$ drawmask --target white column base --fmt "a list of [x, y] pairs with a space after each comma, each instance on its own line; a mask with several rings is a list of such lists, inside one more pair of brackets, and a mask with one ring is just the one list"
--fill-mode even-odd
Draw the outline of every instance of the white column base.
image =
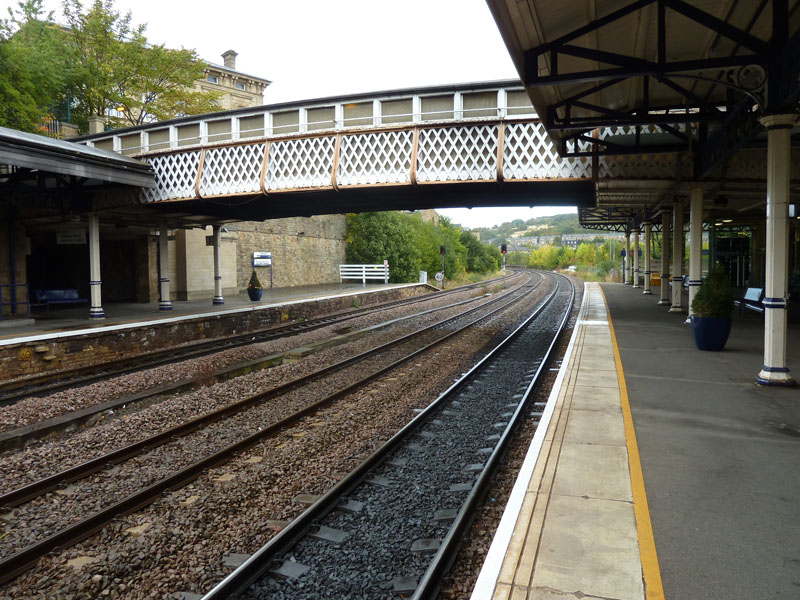
[[756, 375], [755, 380], [760, 385], [783, 386], [789, 387], [797, 385], [795, 381], [790, 375], [788, 368], [773, 368], [762, 366], [762, 370]]
[[683, 309], [681, 305], [672, 305], [668, 312], [673, 313], [684, 313]]

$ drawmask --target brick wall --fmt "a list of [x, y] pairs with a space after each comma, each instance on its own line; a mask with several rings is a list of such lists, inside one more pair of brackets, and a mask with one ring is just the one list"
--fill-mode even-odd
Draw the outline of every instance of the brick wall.
[[12, 344], [0, 347], [0, 382], [23, 382], [27, 379], [61, 371], [68, 371], [128, 358], [132, 358], [171, 348], [190, 345], [194, 342], [215, 339], [262, 329], [301, 318], [307, 319], [353, 308], [355, 300], [364, 306], [430, 293], [428, 286], [411, 286], [311, 301], [253, 311], [251, 310], [152, 326], [87, 334], [29, 343]]

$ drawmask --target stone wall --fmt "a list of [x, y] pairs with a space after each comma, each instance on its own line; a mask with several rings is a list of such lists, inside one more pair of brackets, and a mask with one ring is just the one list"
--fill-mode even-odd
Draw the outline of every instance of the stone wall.
[[[345, 262], [346, 217], [342, 215], [327, 215], [323, 216], [286, 218], [259, 222], [246, 222], [231, 224], [225, 226], [238, 237], [237, 284], [240, 290], [245, 290], [253, 270], [252, 263], [253, 251], [273, 252], [273, 287], [286, 287], [330, 283], [338, 283], [338, 265]], [[268, 288], [270, 279], [270, 267], [257, 267], [256, 271], [263, 286]]]
[[23, 342], [0, 346], [0, 382], [22, 382], [38, 376], [73, 371], [109, 362], [129, 359], [176, 347], [187, 347], [195, 343], [259, 330], [300, 319], [309, 319], [350, 309], [356, 304], [366, 306], [430, 293], [431, 287], [420, 285], [347, 295], [290, 304], [282, 306], [240, 310], [207, 317], [165, 322], [161, 324], [68, 336], [32, 342]]

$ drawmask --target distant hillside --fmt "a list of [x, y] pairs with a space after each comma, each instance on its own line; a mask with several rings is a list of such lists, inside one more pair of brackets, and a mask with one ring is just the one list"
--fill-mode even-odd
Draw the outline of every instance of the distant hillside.
[[578, 215], [573, 213], [534, 218], [525, 221], [519, 219], [491, 228], [474, 228], [470, 231], [480, 232], [481, 242], [494, 243], [522, 236], [557, 235], [576, 233], [589, 233], [593, 231], [580, 227], [578, 220]]

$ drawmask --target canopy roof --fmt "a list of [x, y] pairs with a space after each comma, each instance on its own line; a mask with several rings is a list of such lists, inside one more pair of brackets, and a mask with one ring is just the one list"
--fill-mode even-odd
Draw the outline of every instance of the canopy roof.
[[[800, 91], [800, 0], [525, 0], [487, 0], [506, 44], [535, 107], [563, 155], [650, 153], [695, 150], [694, 178], [702, 178], [742, 147], [757, 140], [761, 129], [757, 119], [766, 112], [796, 112]], [[617, 128], [612, 134], [593, 139], [592, 130], [604, 127]]]

